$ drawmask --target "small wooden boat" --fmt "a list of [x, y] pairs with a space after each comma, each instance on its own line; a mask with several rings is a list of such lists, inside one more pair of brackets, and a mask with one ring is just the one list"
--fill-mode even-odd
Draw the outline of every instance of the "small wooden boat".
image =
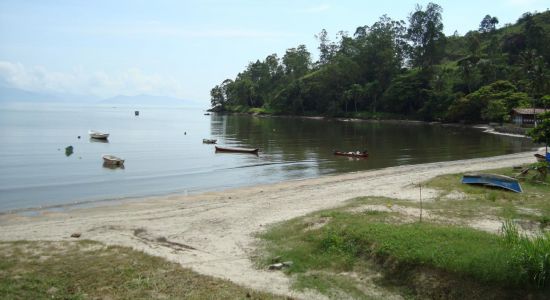
[[248, 153], [257, 154], [259, 150], [258, 148], [253, 148], [255, 149], [249, 148], [239, 148], [223, 147], [215, 146], [216, 152], [229, 152], [244, 153]]
[[206, 144], [216, 144], [217, 140], [215, 139], [203, 139], [203, 143]]
[[109, 134], [93, 130], [91, 130], [90, 129], [89, 134], [91, 138], [100, 139], [107, 139], [109, 136]]
[[507, 176], [494, 174], [464, 174], [462, 179], [462, 183], [467, 184], [475, 184], [493, 187], [497, 187], [519, 193], [523, 192], [521, 186], [516, 179]]
[[103, 155], [104, 164], [109, 165], [117, 166], [121, 166], [123, 165], [125, 160], [121, 159], [121, 158], [111, 155]]
[[334, 155], [351, 157], [362, 158], [366, 158], [369, 156], [367, 151], [360, 152], [359, 151], [353, 152], [344, 152], [336, 150], [334, 151]]

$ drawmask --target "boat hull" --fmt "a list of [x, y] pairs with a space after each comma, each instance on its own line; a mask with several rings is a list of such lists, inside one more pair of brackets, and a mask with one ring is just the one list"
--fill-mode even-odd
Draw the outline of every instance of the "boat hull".
[[252, 148], [237, 148], [223, 147], [215, 146], [216, 152], [224, 152], [243, 153], [248, 153], [257, 154], [259, 150], [258, 148], [250, 149]]
[[216, 144], [217, 140], [215, 139], [203, 139], [203, 143], [208, 144]]
[[506, 176], [494, 174], [464, 174], [462, 180], [462, 184], [472, 184], [488, 186], [492, 187], [496, 187], [508, 190], [519, 193], [523, 192], [521, 186], [516, 179]]
[[109, 165], [117, 166], [121, 166], [123, 165], [125, 160], [122, 159], [115, 156], [109, 155], [105, 155], [101, 158], [103, 158], [104, 164]]
[[89, 135], [91, 138], [98, 139], [106, 139], [110, 136], [109, 135], [108, 133], [104, 133], [95, 131], [89, 131]]

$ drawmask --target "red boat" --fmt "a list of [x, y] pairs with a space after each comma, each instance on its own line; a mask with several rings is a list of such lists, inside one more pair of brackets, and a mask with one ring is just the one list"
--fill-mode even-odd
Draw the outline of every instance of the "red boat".
[[367, 151], [359, 152], [360, 151], [352, 152], [344, 152], [335, 150], [334, 153], [334, 155], [345, 156], [349, 157], [362, 158], [366, 158], [369, 156]]
[[251, 149], [249, 148], [235, 148], [225, 147], [215, 146], [216, 152], [229, 152], [246, 153], [250, 153], [257, 154], [259, 150], [258, 148]]

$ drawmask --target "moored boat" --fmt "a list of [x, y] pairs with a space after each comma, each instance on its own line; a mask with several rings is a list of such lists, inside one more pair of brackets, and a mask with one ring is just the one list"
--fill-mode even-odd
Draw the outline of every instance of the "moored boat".
[[217, 140], [215, 139], [203, 139], [203, 143], [208, 144], [216, 144]]
[[502, 175], [492, 174], [464, 174], [462, 179], [462, 183], [467, 184], [475, 184], [493, 187], [497, 187], [519, 193], [523, 191], [517, 179], [510, 177]]
[[90, 129], [89, 134], [91, 138], [100, 139], [107, 139], [109, 137], [109, 133], [105, 133], [93, 130], [91, 130]]
[[246, 153], [250, 153], [257, 154], [259, 150], [258, 148], [239, 148], [225, 147], [215, 146], [216, 152], [227, 152]]
[[359, 152], [361, 151], [351, 152], [346, 152], [335, 150], [334, 153], [334, 155], [351, 157], [362, 158], [366, 158], [369, 156], [367, 151]]
[[115, 156], [111, 155], [103, 155], [104, 164], [117, 166], [121, 166], [123, 165], [125, 160]]

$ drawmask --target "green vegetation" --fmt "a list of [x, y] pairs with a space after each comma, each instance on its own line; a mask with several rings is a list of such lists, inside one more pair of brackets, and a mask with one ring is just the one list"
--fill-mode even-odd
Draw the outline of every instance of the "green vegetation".
[[531, 238], [519, 234], [517, 227], [513, 222], [508, 222], [503, 226], [504, 238], [507, 246], [511, 248], [513, 256], [511, 264], [519, 269], [520, 275], [528, 279], [533, 283], [542, 288], [550, 286], [550, 232], [546, 232], [544, 235]]
[[70, 242], [28, 242], [0, 242], [0, 294], [2, 299], [176, 299], [284, 299], [269, 294], [256, 292], [238, 286], [228, 281], [200, 275], [171, 262], [123, 247], [108, 246], [95, 242], [88, 241]]
[[547, 112], [540, 115], [540, 119], [538, 124], [533, 129], [528, 132], [528, 135], [532, 137], [533, 141], [537, 143], [543, 143], [546, 145], [550, 144], [550, 112]]
[[[461, 174], [452, 174], [439, 176], [425, 183], [425, 187], [439, 190], [439, 196], [433, 201], [423, 204], [426, 209], [437, 211], [441, 215], [458, 218], [466, 220], [483, 217], [488, 215], [504, 219], [519, 219], [537, 222], [539, 227], [544, 228], [548, 225], [541, 220], [550, 219], [550, 202], [546, 199], [550, 199], [550, 181], [547, 177], [544, 182], [540, 184], [537, 171], [531, 170], [520, 182], [524, 193], [515, 193], [499, 189], [490, 189], [482, 186], [461, 184]], [[505, 169], [489, 170], [483, 172], [512, 176], [516, 176], [521, 170], [514, 170], [510, 168]], [[453, 193], [459, 192], [458, 199], [453, 199]]]
[[511, 107], [546, 106], [544, 99], [550, 99], [550, 53], [550, 12], [523, 14], [516, 24], [507, 24], [497, 29], [498, 17], [487, 15], [481, 20], [479, 28], [463, 35], [444, 36], [443, 32], [442, 7], [430, 2], [425, 8], [417, 5], [406, 22], [394, 20], [385, 15], [372, 25], [358, 27], [352, 37], [345, 32], [338, 32], [335, 42], [330, 40], [328, 32], [323, 29], [316, 37], [319, 41], [319, 59], [312, 62], [312, 55], [304, 45], [288, 49], [281, 59], [276, 53], [251, 63], [233, 79], [227, 79], [211, 90], [211, 103], [214, 110], [246, 112], [251, 108], [270, 114], [315, 115], [375, 118], [381, 112], [408, 119], [475, 122], [482, 121], [500, 122], [507, 121]]
[[[264, 241], [264, 254], [259, 256], [260, 264], [269, 264], [275, 259], [294, 262], [285, 272], [294, 277], [294, 287], [298, 289], [313, 288], [333, 298], [340, 298], [344, 293], [356, 298], [386, 298], [396, 294], [408, 297], [456, 299], [511, 299], [529, 297], [542, 300], [550, 291], [550, 233], [547, 229], [550, 218], [550, 179], [543, 183], [528, 174], [522, 185], [524, 193], [519, 194], [497, 189], [460, 184], [461, 174], [440, 176], [423, 184], [424, 188], [440, 190], [439, 196], [423, 203], [424, 221], [419, 223], [420, 208], [417, 202], [384, 198], [367, 197], [352, 200], [344, 207], [319, 212], [276, 225], [260, 236]], [[492, 232], [501, 231], [497, 234], [474, 229], [468, 226], [493, 226]], [[520, 171], [509, 169], [487, 171], [487, 172], [511, 175]], [[521, 232], [530, 231], [534, 236], [528, 237]], [[489, 225], [475, 225], [489, 220]], [[502, 223], [497, 220], [514, 220]]]

